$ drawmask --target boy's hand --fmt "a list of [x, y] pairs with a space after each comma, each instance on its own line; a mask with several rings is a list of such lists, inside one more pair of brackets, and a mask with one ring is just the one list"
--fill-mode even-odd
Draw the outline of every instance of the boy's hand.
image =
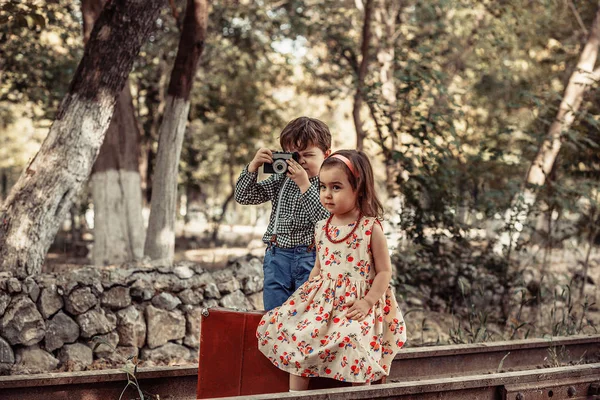
[[346, 317], [357, 321], [361, 321], [366, 318], [371, 309], [371, 307], [365, 299], [361, 299], [357, 301], [350, 301], [346, 303], [349, 308], [346, 314]]
[[291, 180], [295, 182], [300, 189], [303, 194], [310, 188], [310, 183], [307, 171], [296, 161], [293, 159], [287, 159], [288, 168], [288, 172], [286, 174]]
[[265, 163], [271, 163], [273, 162], [271, 149], [265, 148], [260, 148], [250, 163], [249, 162], [248, 171], [252, 173], [257, 172], [260, 167]]

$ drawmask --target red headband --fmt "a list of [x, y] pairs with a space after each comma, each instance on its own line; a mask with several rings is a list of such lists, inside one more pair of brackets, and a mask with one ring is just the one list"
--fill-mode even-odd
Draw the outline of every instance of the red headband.
[[334, 154], [330, 157], [336, 158], [340, 160], [345, 163], [345, 164], [354, 176], [354, 177], [358, 178], [358, 175], [351, 161], [346, 157], [340, 154]]

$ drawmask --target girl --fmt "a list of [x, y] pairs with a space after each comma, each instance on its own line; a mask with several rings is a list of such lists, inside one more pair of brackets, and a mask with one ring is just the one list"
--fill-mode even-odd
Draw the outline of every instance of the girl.
[[361, 151], [343, 150], [337, 152], [325, 160], [320, 170], [320, 201], [331, 214], [330, 218], [317, 223], [315, 233], [317, 259], [308, 280], [281, 306], [270, 311], [262, 318], [257, 330], [259, 349], [275, 366], [290, 373], [290, 390], [307, 390], [310, 377], [327, 377], [356, 384], [367, 384], [388, 375], [393, 358], [406, 340], [404, 321], [389, 283], [391, 276], [391, 264], [384, 234], [378, 218], [382, 213], [382, 207], [375, 194], [372, 167], [366, 155]]

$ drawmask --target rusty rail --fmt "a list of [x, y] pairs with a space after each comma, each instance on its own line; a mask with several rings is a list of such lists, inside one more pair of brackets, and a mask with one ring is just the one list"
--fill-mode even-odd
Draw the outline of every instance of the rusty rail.
[[[586, 371], [595, 371], [596, 381], [600, 380], [599, 364], [582, 365], [574, 367], [546, 368], [542, 371], [537, 369], [559, 364], [580, 363], [591, 363], [600, 361], [600, 335], [545, 339], [533, 339], [503, 342], [404, 349], [396, 356], [387, 385], [374, 385], [370, 388], [356, 388], [350, 393], [369, 393], [384, 388], [394, 388], [393, 394], [375, 398], [406, 398], [417, 395], [411, 388], [422, 388], [418, 399], [437, 398], [451, 398], [512, 399], [516, 397], [494, 397], [474, 395], [484, 389], [474, 384], [479, 381], [496, 385], [488, 379], [503, 379], [504, 390], [513, 390], [512, 385], [523, 385], [527, 376], [550, 376], [562, 380], [583, 378], [583, 383], [571, 383], [577, 393], [583, 393], [583, 387], [591, 382]], [[119, 370], [95, 371], [0, 377], [0, 400], [56, 400], [79, 399], [83, 400], [118, 399], [127, 382], [126, 374]], [[195, 398], [197, 379], [197, 366], [168, 367], [140, 368], [137, 375], [140, 386], [146, 393], [159, 394], [161, 400], [170, 399], [186, 400]], [[424, 394], [461, 386], [462, 381], [466, 386], [462, 390], [473, 390], [473, 397], [438, 397], [434, 394]], [[328, 389], [327, 396], [338, 396], [336, 390], [348, 394], [347, 389]], [[124, 398], [130, 399], [136, 394], [129, 388]], [[288, 398], [278, 394], [277, 397], [256, 397], [256, 399]], [[368, 398], [372, 397], [334, 397], [340, 399]], [[320, 394], [319, 390], [310, 392], [311, 396]], [[433, 376], [437, 381], [430, 381]]]
[[527, 400], [600, 399], [600, 363], [592, 364], [534, 370], [446, 378], [357, 387], [353, 387], [351, 391], [346, 388], [315, 390], [300, 393], [279, 393], [251, 396], [227, 397], [220, 400], [331, 400], [392, 399], [432, 400], [436, 399], [503, 400]]
[[419, 380], [435, 376], [439, 378], [446, 377], [462, 376], [533, 369], [543, 367], [580, 363], [600, 362], [600, 335], [578, 335], [569, 337], [559, 337], [544, 339], [532, 339], [471, 344], [413, 348], [403, 350], [395, 357], [388, 381]]

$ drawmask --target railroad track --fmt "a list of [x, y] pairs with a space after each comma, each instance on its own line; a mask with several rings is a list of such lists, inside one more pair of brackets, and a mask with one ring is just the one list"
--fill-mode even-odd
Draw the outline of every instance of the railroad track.
[[336, 400], [383, 399], [407, 399], [430, 400], [436, 399], [495, 400], [600, 399], [600, 363], [593, 364], [503, 373], [464, 376], [452, 378], [445, 378], [358, 387], [353, 387], [351, 391], [345, 388], [315, 390], [299, 395], [295, 393], [280, 393], [252, 396], [228, 397], [220, 400], [244, 399], [249, 400]]
[[[314, 390], [298, 396], [284, 393], [249, 396], [228, 397], [227, 399], [367, 399], [498, 399], [506, 400], [573, 399], [600, 399], [600, 335], [562, 338], [520, 340], [516, 341], [403, 349], [395, 358], [387, 384], [362, 387]], [[105, 370], [68, 373], [57, 373], [23, 376], [0, 376], [0, 400], [73, 400], [101, 400], [118, 399], [127, 382], [125, 373], [118, 370]], [[137, 376], [140, 387], [147, 393], [160, 396], [161, 400], [170, 399], [187, 400], [196, 399], [197, 375], [197, 366], [176, 366], [170, 367], [139, 368]], [[129, 388], [124, 399], [134, 399], [135, 393]]]

